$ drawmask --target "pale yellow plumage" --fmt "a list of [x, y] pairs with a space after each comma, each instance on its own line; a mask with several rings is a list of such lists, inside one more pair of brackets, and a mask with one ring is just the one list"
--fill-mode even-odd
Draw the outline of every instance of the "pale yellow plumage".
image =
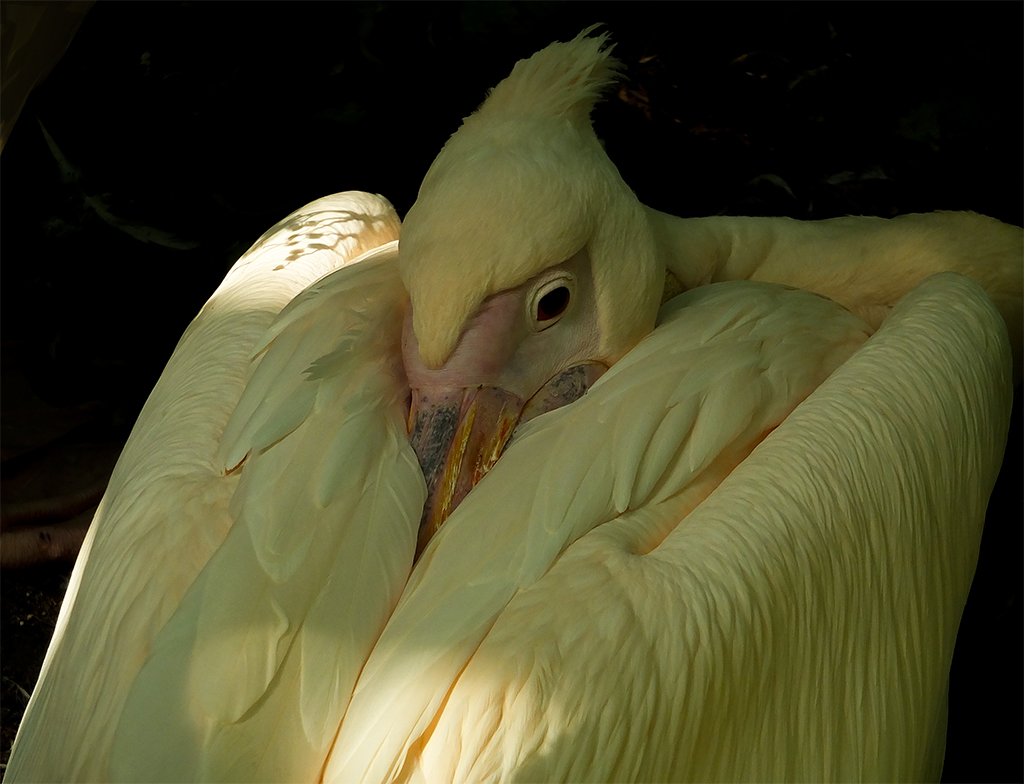
[[[1010, 404], [1011, 352], [1004, 323], [1020, 329], [1021, 231], [976, 215], [953, 213], [806, 224], [766, 219], [677, 219], [646, 209], [629, 191], [592, 136], [588, 110], [616, 69], [598, 39], [580, 37], [523, 63], [449, 143], [427, 177], [397, 254], [398, 217], [381, 198], [352, 192], [315, 201], [273, 228], [239, 261], [184, 336], [132, 434], [88, 539], [8, 769], [8, 780], [141, 780], [413, 781], [917, 779], [939, 775], [944, 739], [945, 687], [956, 629], [976, 560], [985, 506], [1001, 458]], [[599, 361], [615, 364], [580, 401], [523, 424], [508, 450], [412, 563], [425, 484], [404, 431], [407, 389], [401, 362], [402, 312], [410, 298], [424, 361], [443, 365], [480, 303], [580, 251], [587, 249], [597, 295]], [[762, 282], [728, 282], [691, 291], [656, 311], [666, 267], [687, 286], [739, 279], [788, 283], [829, 295], [852, 308]]]
[[[177, 607], [185, 591], [223, 541], [233, 521], [228, 508], [240, 477], [226, 474], [217, 457], [225, 427], [248, 381], [252, 348], [283, 307], [311, 283], [369, 248], [395, 238], [399, 222], [387, 202], [367, 194], [340, 194], [311, 203], [279, 223], [237, 263], [186, 332], [145, 407], [114, 472], [75, 569], [47, 656], [7, 773], [9, 780], [107, 780], [114, 732], [132, 683], [157, 633]], [[72, 728], [56, 734], [49, 730], [54, 725]]]
[[[671, 499], [660, 506], [644, 505], [577, 538], [544, 575], [515, 594], [458, 674], [437, 721], [419, 742], [412, 741], [404, 777], [413, 781], [571, 781], [929, 780], [939, 778], [944, 735], [945, 685], [957, 624], [974, 569], [988, 489], [996, 476], [1010, 403], [1006, 345], [982, 358], [974, 352], [999, 332], [999, 315], [973, 285], [955, 275], [928, 281], [901, 303], [889, 323], [764, 441], [681, 525]], [[396, 725], [417, 713], [403, 690], [394, 704], [380, 702], [383, 720]], [[355, 727], [366, 738], [351, 748], [368, 757], [387, 733]], [[345, 724], [328, 772], [338, 771], [335, 781], [361, 781], [346, 767], [332, 768], [350, 733]], [[403, 599], [394, 619], [426, 588], [431, 566]], [[563, 417], [586, 416], [601, 404], [587, 398]], [[950, 324], [950, 307], [963, 308], [964, 321]], [[390, 780], [367, 764], [367, 781]], [[482, 482], [477, 503], [498, 491]], [[979, 418], [973, 402], [984, 400], [990, 416]], [[958, 393], [933, 395], [916, 385]], [[542, 483], [547, 465], [535, 466]]]
[[665, 263], [687, 288], [723, 280], [762, 280], [792, 285], [821, 293], [846, 306], [877, 328], [910, 285], [940, 271], [954, 271], [968, 276], [980, 284], [993, 299], [1008, 328], [1015, 365], [1015, 380], [1021, 380], [1022, 329], [1024, 233], [1018, 228], [972, 212], [940, 212], [906, 215], [889, 220], [862, 216], [807, 222], [783, 218], [716, 217], [683, 219], [647, 209]]

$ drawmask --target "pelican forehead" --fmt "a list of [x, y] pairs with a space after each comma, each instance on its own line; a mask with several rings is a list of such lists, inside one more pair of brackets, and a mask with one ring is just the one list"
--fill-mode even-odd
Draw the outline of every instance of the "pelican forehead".
[[523, 147], [534, 145], [514, 145], [503, 148], [494, 145], [487, 154], [454, 157], [431, 170], [403, 226], [400, 256], [401, 273], [413, 305], [414, 323], [424, 361], [431, 365], [443, 362], [454, 348], [463, 326], [488, 296], [518, 286], [549, 267], [565, 261], [588, 243], [601, 207], [593, 202], [605, 189], [593, 187], [593, 167], [582, 166], [579, 155], [558, 160], [547, 144], [540, 155]]

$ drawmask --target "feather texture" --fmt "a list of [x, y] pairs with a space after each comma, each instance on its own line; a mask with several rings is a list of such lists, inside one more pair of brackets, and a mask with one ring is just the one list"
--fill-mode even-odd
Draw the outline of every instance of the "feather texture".
[[[511, 598], [547, 574], [569, 546], [592, 530], [639, 509], [677, 501], [651, 539], [656, 542], [711, 490], [706, 480], [713, 473], [716, 482], [868, 337], [869, 331], [857, 318], [821, 297], [763, 284], [748, 283], [694, 290], [665, 305], [661, 326], [603, 376], [580, 402], [529, 421], [493, 470], [461, 504], [428, 547], [364, 669], [327, 768], [326, 781], [387, 781], [398, 775], [413, 744], [423, 741], [457, 678]], [[527, 638], [551, 633], [542, 617], [518, 629]], [[724, 309], [744, 314], [721, 320], [723, 328], [709, 332], [703, 325]], [[718, 428], [704, 424], [703, 417], [717, 417]], [[775, 352], [786, 358], [785, 370], [779, 368]]]
[[147, 402], [117, 464], [77, 562], [39, 680], [24, 717], [6, 775], [8, 781], [106, 780], [114, 731], [132, 683], [158, 633], [232, 527], [230, 504], [240, 477], [226, 474], [218, 453], [224, 428], [235, 410], [251, 370], [251, 354], [276, 315], [305, 287], [372, 247], [397, 238], [399, 222], [391, 206], [379, 196], [350, 192], [322, 198], [294, 213], [271, 230], [238, 261], [186, 331]]
[[[927, 779], [941, 772], [945, 717], [945, 687], [958, 621], [970, 585], [989, 491], [998, 470], [1011, 405], [1010, 352], [998, 314], [976, 284], [949, 273], [925, 282], [902, 302], [879, 332], [798, 408], [690, 514], [685, 480], [574, 539], [535, 580], [503, 592], [475, 573], [472, 590], [437, 592], [441, 569], [476, 572], [478, 551], [465, 553], [459, 565], [445, 559], [455, 525], [420, 567], [368, 664], [326, 773], [329, 781], [671, 781]], [[553, 437], [564, 421], [604, 405], [617, 381], [613, 375], [572, 408], [540, 418], [500, 467], [542, 485], [550, 464], [513, 462], [533, 438]], [[811, 310], [801, 328], [787, 329], [783, 308], [759, 322], [791, 351], [815, 326]], [[698, 333], [703, 303], [692, 301], [681, 315]], [[681, 323], [668, 319], [652, 337], [664, 339]], [[574, 488], [543, 487], [542, 491], [579, 498]], [[507, 508], [513, 498], [492, 495], [491, 508]], [[478, 503], [501, 489], [497, 480], [477, 496]], [[460, 545], [476, 541], [476, 531], [463, 530]], [[499, 535], [488, 527], [481, 541]]]
[[[397, 277], [396, 250], [391, 244], [322, 280], [282, 314], [259, 360], [287, 370], [278, 387], [272, 378], [246, 388], [238, 410], [246, 419], [224, 452], [247, 453], [232, 510], [237, 522], [157, 638], [125, 706], [115, 742], [113, 774], [116, 780], [314, 780], [337, 730], [360, 669], [397, 600], [411, 566], [419, 516], [425, 496], [424, 483], [404, 430], [406, 387], [398, 358], [404, 291]], [[257, 406], [244, 405], [249, 394], [259, 397]]]

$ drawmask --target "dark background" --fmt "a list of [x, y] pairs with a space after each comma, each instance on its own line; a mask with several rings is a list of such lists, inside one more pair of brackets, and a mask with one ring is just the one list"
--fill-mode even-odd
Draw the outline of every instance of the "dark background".
[[[404, 214], [415, 198], [419, 181], [443, 143], [517, 60], [599, 21], [611, 32], [629, 79], [595, 111], [595, 126], [626, 180], [649, 205], [680, 215], [759, 214], [814, 219], [854, 213], [886, 216], [938, 209], [969, 209], [1022, 225], [1022, 4], [1018, 3], [813, 4], [473, 3], [98, 3], [92, 8], [61, 62], [31, 96], [2, 154], [0, 240], [5, 433], [33, 417], [9, 389], [16, 378], [53, 412], [85, 411], [62, 439], [121, 443], [181, 333], [237, 257], [270, 225], [311, 199], [348, 188], [382, 193]], [[1018, 781], [1022, 780], [1021, 435], [1019, 387], [1007, 461], [990, 509], [979, 568], [959, 637], [952, 671], [946, 781]], [[53, 566], [3, 574], [3, 759], [35, 676], [69, 567]], [[24, 468], [25, 454], [9, 459], [5, 444], [4, 471]], [[63, 168], [43, 136], [41, 122], [64, 158]]]

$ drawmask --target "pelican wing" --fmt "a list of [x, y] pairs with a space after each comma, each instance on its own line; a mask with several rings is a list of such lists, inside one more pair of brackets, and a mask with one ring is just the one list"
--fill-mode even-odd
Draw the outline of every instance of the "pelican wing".
[[[664, 307], [660, 326], [600, 379], [581, 401], [531, 421], [488, 476], [467, 496], [424, 553], [399, 604], [364, 669], [327, 768], [325, 781], [391, 781], [430, 741], [465, 762], [474, 752], [463, 740], [439, 737], [435, 722], [448, 722], [453, 700], [478, 661], [492, 626], [523, 596], [545, 583], [553, 567], [594, 534], [642, 515], [649, 524], [633, 546], [637, 555], [653, 550], [686, 513], [701, 502], [754, 445], [863, 343], [870, 330], [857, 318], [824, 298], [767, 284], [746, 283], [698, 288]], [[518, 630], [524, 634], [505, 663], [515, 669], [525, 662], [518, 654], [560, 630], [547, 625], [554, 615], [540, 612]], [[618, 626], [589, 611], [561, 629], [570, 635], [597, 626], [610, 634]], [[480, 695], [495, 713], [482, 726], [505, 726], [501, 695]], [[509, 733], [529, 737], [536, 716], [506, 726]], [[448, 780], [458, 765], [437, 769], [428, 780]], [[569, 604], [587, 597], [567, 595], [551, 602]], [[463, 774], [474, 780], [482, 771], [466, 769]], [[474, 734], [472, 719], [463, 729]]]
[[114, 747], [112, 770], [118, 780], [313, 780], [318, 776], [362, 666], [401, 592], [412, 564], [418, 519], [425, 497], [424, 482], [405, 432], [406, 387], [401, 366], [401, 317], [405, 294], [397, 273], [397, 248], [391, 243], [316, 283], [291, 303], [255, 350], [259, 364], [225, 431], [220, 455], [225, 471], [241, 464], [241, 479], [229, 508], [235, 524], [159, 635], [127, 701]]
[[308, 285], [374, 247], [397, 237], [399, 221], [389, 203], [379, 197], [353, 192], [325, 197], [301, 208], [269, 231], [237, 262], [183, 336], [140, 415], [116, 467], [77, 561], [46, 659], [15, 744], [6, 777], [8, 781], [106, 780], [116, 723], [124, 709], [128, 691], [161, 628], [174, 613], [186, 591], [230, 531], [236, 513], [229, 505], [239, 483], [239, 474], [228, 475], [218, 453], [225, 427], [250, 379], [253, 349], [279, 312]]
[[[517, 591], [473, 644], [457, 675], [440, 683], [444, 705], [425, 712], [432, 723], [417, 727], [398, 766], [399, 780], [496, 781], [937, 780], [943, 759], [946, 685], [957, 628], [975, 567], [988, 495], [998, 472], [1011, 410], [1011, 356], [1005, 328], [990, 299], [968, 279], [948, 273], [927, 280], [901, 301], [876, 335], [799, 407], [688, 517], [686, 494], [656, 493], [661, 502], [635, 507], [575, 540], [538, 581]], [[578, 408], [600, 409], [596, 396]], [[537, 436], [555, 427], [537, 422]]]

